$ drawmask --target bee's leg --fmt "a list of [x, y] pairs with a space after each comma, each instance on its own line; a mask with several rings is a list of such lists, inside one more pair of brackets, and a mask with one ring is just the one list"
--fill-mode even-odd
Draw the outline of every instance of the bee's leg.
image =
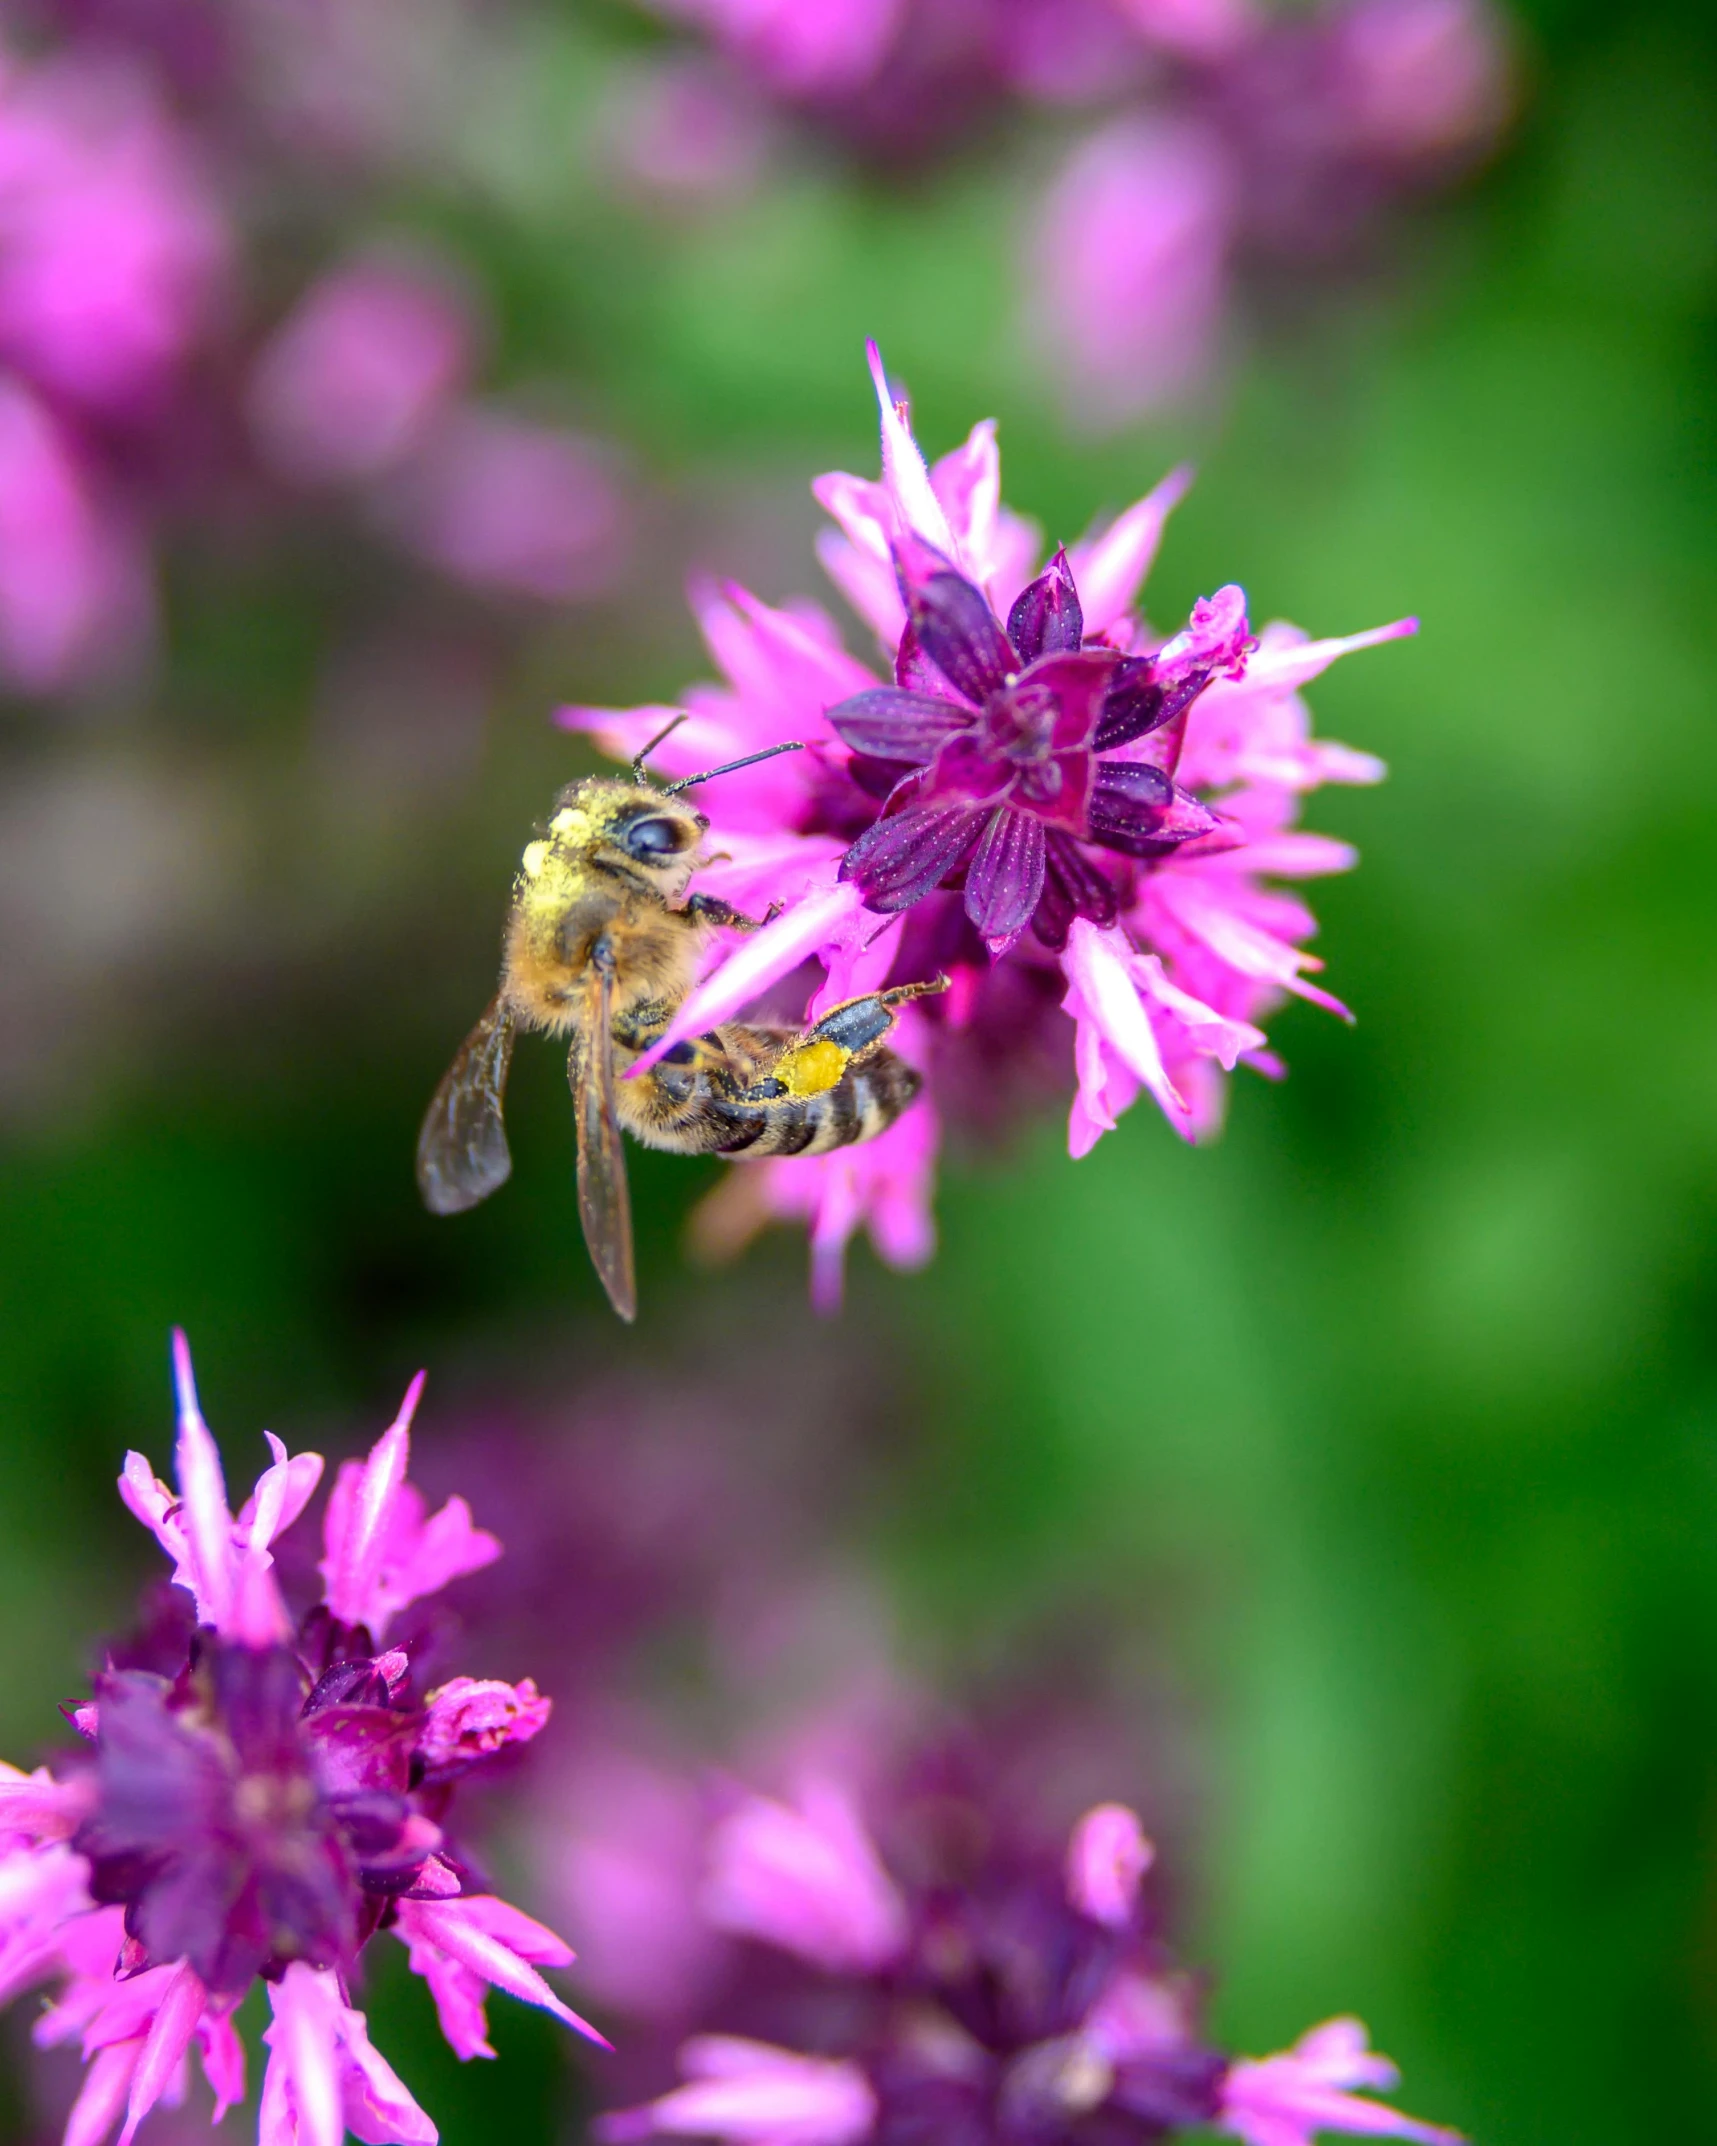
[[773, 903], [761, 921], [750, 917], [735, 909], [720, 897], [700, 892], [688, 895], [683, 912], [703, 924], [733, 929], [745, 932], [755, 932], [774, 919], [781, 911], [781, 905]]
[[757, 1080], [734, 1099], [746, 1103], [766, 1103], [787, 1098], [798, 1099], [823, 1094], [836, 1087], [852, 1065], [872, 1055], [894, 1026], [894, 1009], [912, 1000], [948, 990], [949, 978], [940, 975], [930, 981], [897, 987], [842, 1003], [785, 1046]]
[[641, 1053], [663, 1032], [672, 1018], [675, 1007], [666, 1000], [644, 1000], [614, 1016], [611, 1029], [613, 1040], [625, 1050]]

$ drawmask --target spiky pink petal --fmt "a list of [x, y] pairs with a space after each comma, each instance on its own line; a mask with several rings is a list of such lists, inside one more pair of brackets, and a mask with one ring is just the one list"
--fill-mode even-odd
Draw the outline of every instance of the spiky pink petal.
[[600, 2118], [596, 2135], [610, 2146], [656, 2134], [710, 2136], [741, 2146], [853, 2146], [871, 2132], [879, 2112], [875, 2094], [859, 2065], [798, 2055], [771, 2045], [731, 2036], [696, 2036], [681, 2049], [681, 2065], [690, 2082], [642, 2108]]
[[1067, 1855], [1067, 1886], [1069, 1899], [1080, 1912], [1109, 1928], [1123, 1929], [1133, 1915], [1142, 1878], [1156, 1855], [1134, 1811], [1118, 1804], [1103, 1804], [1087, 1812], [1074, 1828]]
[[0, 1842], [10, 1836], [33, 1845], [69, 1839], [87, 1815], [91, 1799], [91, 1785], [86, 1775], [80, 1775], [67, 1782], [56, 1781], [45, 1766], [29, 1774], [0, 1761]]
[[607, 2048], [606, 2038], [563, 2003], [531, 1962], [557, 1966], [570, 1965], [574, 1955], [554, 1933], [493, 1896], [479, 1895], [432, 1901], [401, 1901], [396, 1928], [409, 1949], [410, 1966], [430, 1983], [447, 2039], [461, 2057], [494, 2055], [486, 2041], [481, 1985], [491, 1985], [546, 2011], [581, 2034]]
[[1134, 951], [1119, 928], [1101, 929], [1083, 917], [1074, 919], [1062, 963], [1070, 988], [1062, 1004], [1076, 1022], [1076, 1062], [1079, 1079], [1079, 1102], [1091, 1123], [1112, 1129], [1113, 1117], [1105, 1098], [1106, 1072], [1103, 1057], [1105, 1047], [1154, 1096], [1172, 1125], [1184, 1130], [1189, 1106], [1169, 1078], [1159, 1045], [1129, 969]]
[[914, 533], [960, 564], [965, 562], [946, 513], [931, 484], [928, 467], [909, 426], [905, 405], [894, 399], [875, 340], [866, 342], [866, 359], [879, 404], [883, 479], [898, 519], [897, 536]]
[[898, 1954], [908, 1935], [904, 1902], [884, 1869], [852, 1798], [834, 1782], [819, 1780], [804, 1785], [795, 1805], [756, 1795], [749, 1796], [713, 1830], [701, 1907], [716, 1927], [764, 1939], [832, 1971], [874, 1969]]
[[429, 1770], [473, 1761], [534, 1737], [548, 1724], [553, 1702], [541, 1696], [530, 1678], [515, 1685], [492, 1679], [479, 1680], [460, 1676], [430, 1694], [425, 1703], [425, 1721], [415, 1751]]
[[1262, 2060], [1244, 2060], [1231, 2065], [1224, 2082], [1219, 2124], [1251, 2146], [1310, 2146], [1315, 2134], [1325, 2131], [1405, 2138], [1423, 2146], [1459, 2146], [1461, 2134], [1404, 2116], [1381, 2102], [1362, 2099], [1351, 2090], [1360, 2086], [1389, 2092], [1399, 2081], [1395, 2065], [1371, 2050], [1363, 2023], [1344, 2016], [1311, 2029], [1290, 2050]]
[[62, 2146], [101, 2146], [123, 2112], [142, 2048], [140, 2039], [104, 2047], [90, 2061], [63, 2133]]
[[421, 1372], [411, 1381], [397, 1417], [363, 1463], [344, 1463], [338, 1472], [324, 1521], [325, 1556], [320, 1565], [329, 1610], [343, 1622], [363, 1625], [379, 1641], [392, 1617], [409, 1603], [495, 1561], [502, 1549], [495, 1537], [474, 1526], [467, 1501], [456, 1496], [430, 1517], [420, 1492], [407, 1481], [411, 1421], [424, 1384]]
[[117, 2146], [130, 2146], [138, 2126], [179, 2075], [202, 2013], [208, 1992], [188, 1963], [183, 1962], [170, 1969], [130, 2082], [125, 2121]]
[[677, 1043], [732, 1017], [771, 985], [821, 949], [851, 939], [864, 910], [861, 894], [854, 884], [840, 882], [819, 887], [744, 942], [689, 995], [662, 1036], [627, 1070], [628, 1079], [642, 1073]]
[[1157, 486], [1119, 516], [1100, 535], [1089, 536], [1069, 549], [1068, 562], [1079, 593], [1087, 635], [1105, 634], [1130, 612], [1155, 557], [1170, 513], [1186, 495], [1194, 478], [1191, 467], [1184, 465], [1170, 472]]
[[438, 2131], [368, 2039], [365, 2017], [344, 2004], [335, 1974], [294, 1961], [269, 1991], [273, 2020], [262, 2036], [271, 2051], [262, 2089], [258, 2146], [340, 2146], [348, 2129], [369, 2146], [435, 2146]]

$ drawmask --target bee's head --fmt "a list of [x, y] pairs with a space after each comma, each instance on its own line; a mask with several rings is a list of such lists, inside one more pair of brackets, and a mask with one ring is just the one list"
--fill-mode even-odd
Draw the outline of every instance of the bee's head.
[[585, 779], [562, 793], [548, 827], [551, 837], [581, 851], [590, 861], [650, 887], [671, 902], [679, 900], [692, 873], [709, 820], [691, 805], [646, 783], [597, 776]]

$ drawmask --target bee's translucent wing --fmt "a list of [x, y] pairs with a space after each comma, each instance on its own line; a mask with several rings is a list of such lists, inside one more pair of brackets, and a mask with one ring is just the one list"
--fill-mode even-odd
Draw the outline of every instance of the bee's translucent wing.
[[612, 976], [608, 971], [595, 967], [586, 1005], [587, 1016], [573, 1042], [567, 1064], [577, 1123], [577, 1179], [581, 1222], [591, 1259], [617, 1314], [630, 1323], [637, 1310], [631, 1215], [622, 1134], [617, 1115], [612, 1039]]
[[458, 1213], [474, 1206], [500, 1186], [510, 1174], [511, 1162], [501, 1108], [516, 1034], [515, 1020], [497, 995], [468, 1036], [437, 1089], [425, 1117], [417, 1146], [416, 1175], [425, 1204], [436, 1214]]

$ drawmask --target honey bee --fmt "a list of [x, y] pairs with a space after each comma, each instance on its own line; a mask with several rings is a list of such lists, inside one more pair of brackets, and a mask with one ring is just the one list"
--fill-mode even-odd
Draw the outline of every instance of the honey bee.
[[870, 1139], [890, 1126], [916, 1096], [921, 1076], [885, 1045], [900, 1004], [948, 988], [944, 976], [874, 993], [839, 1004], [807, 1029], [728, 1023], [675, 1045], [643, 1075], [617, 1079], [666, 1029], [695, 982], [701, 950], [713, 928], [760, 929], [720, 898], [687, 891], [710, 823], [677, 793], [794, 746], [780, 746], [664, 787], [647, 780], [643, 763], [659, 738], [634, 763], [629, 778], [587, 776], [559, 793], [545, 831], [522, 852], [505, 927], [500, 986], [434, 1093], [419, 1136], [415, 1171], [423, 1199], [437, 1215], [468, 1210], [498, 1188], [511, 1172], [502, 1101], [517, 1033], [531, 1029], [570, 1037], [568, 1068], [576, 1121], [578, 1206], [588, 1251], [615, 1311], [628, 1322], [637, 1314], [633, 1243], [621, 1127], [645, 1145], [675, 1152], [749, 1158], [817, 1153]]

